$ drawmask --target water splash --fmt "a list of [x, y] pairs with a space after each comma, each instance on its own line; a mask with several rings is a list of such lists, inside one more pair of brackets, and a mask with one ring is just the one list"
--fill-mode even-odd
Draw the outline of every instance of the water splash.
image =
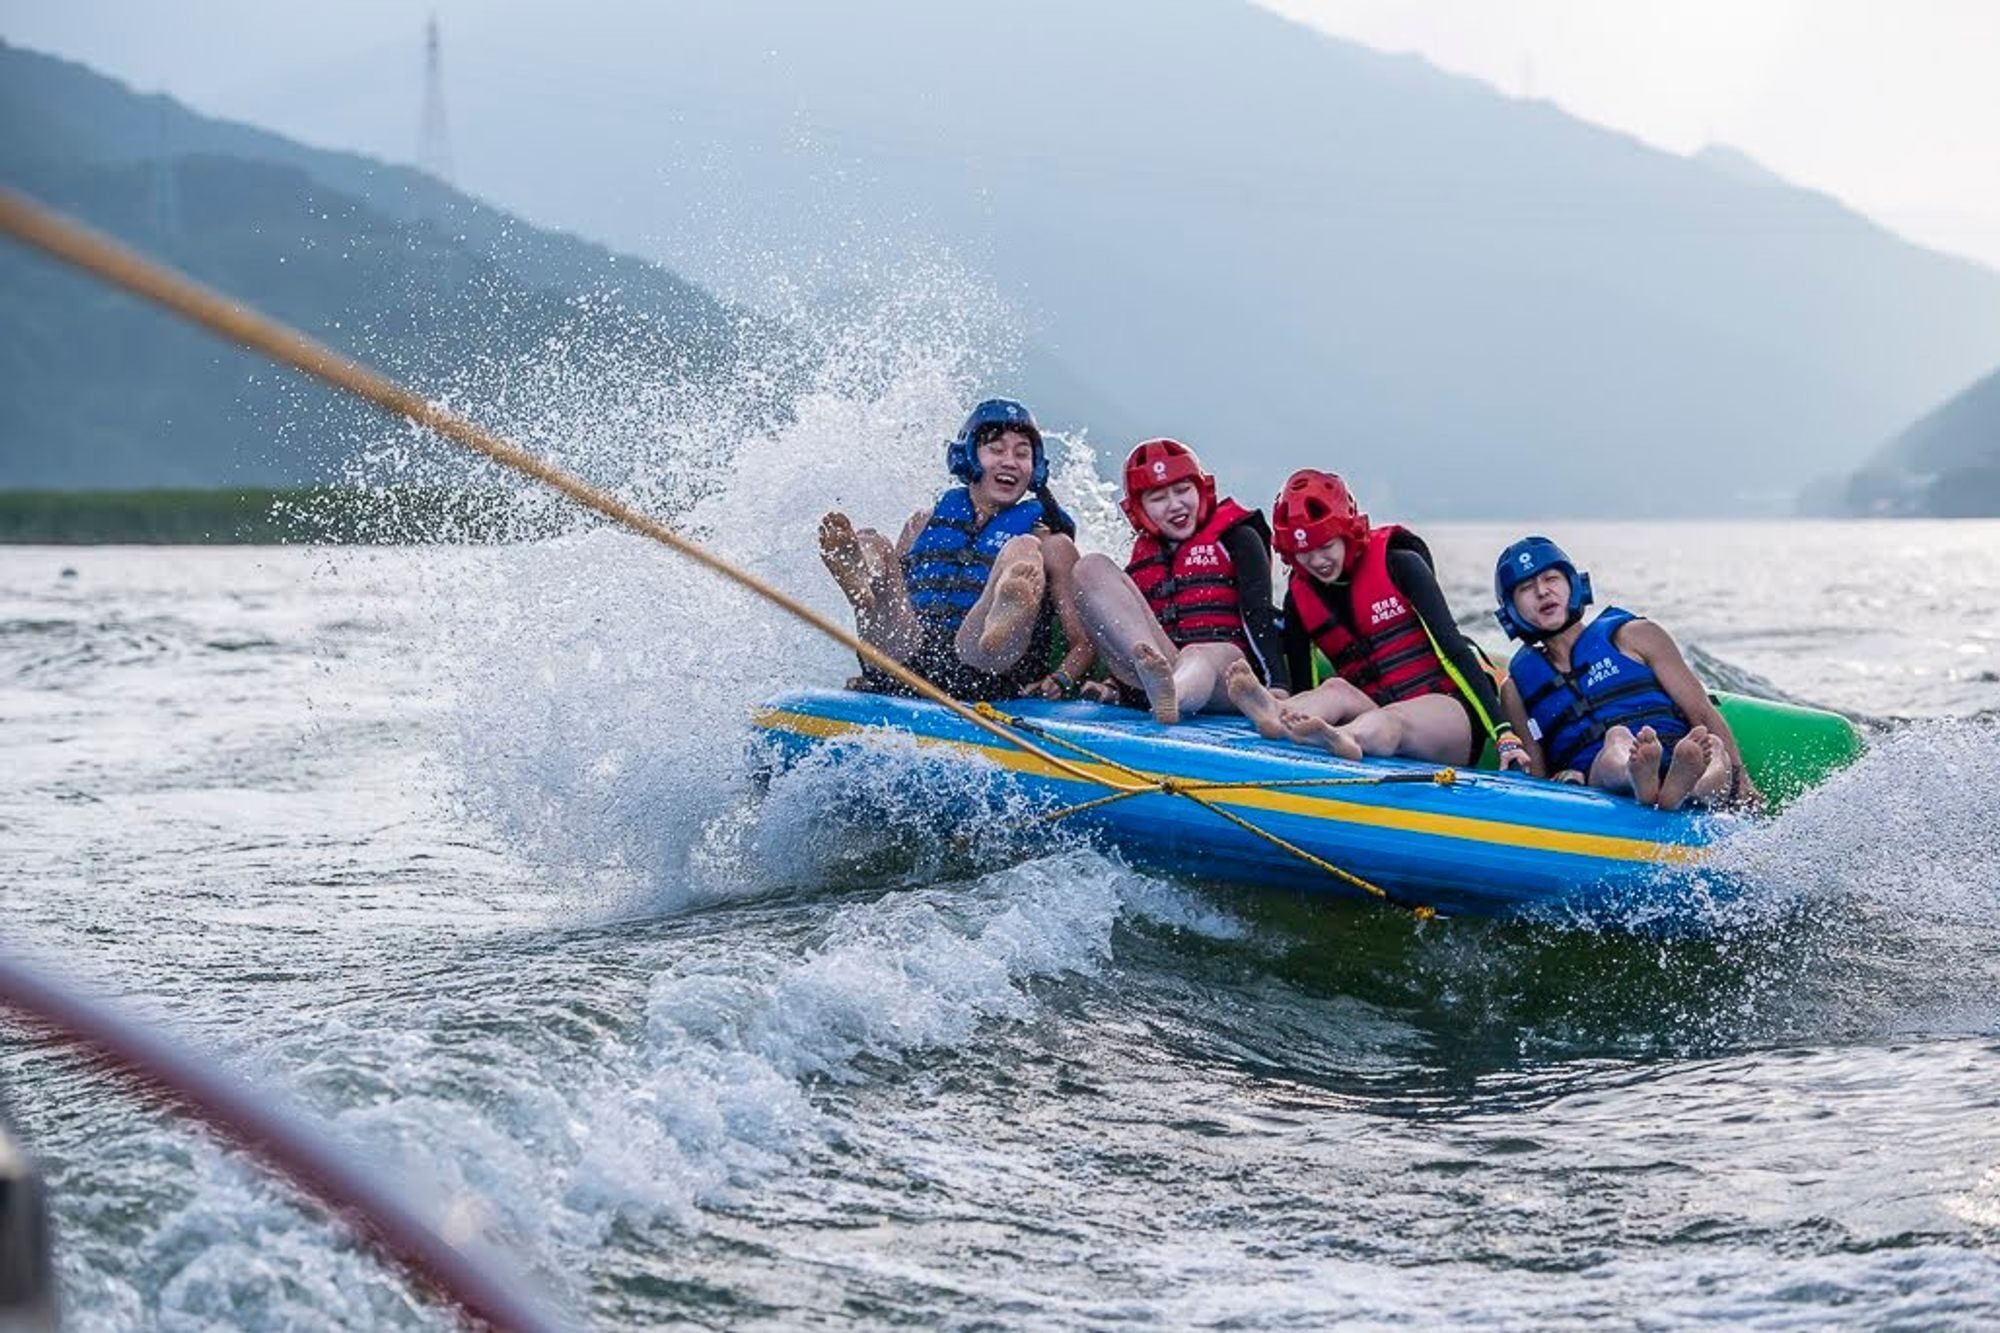
[[[758, 701], [802, 681], [835, 683], [854, 669], [841, 651], [737, 589], [643, 541], [608, 529], [534, 488], [394, 430], [357, 456], [351, 474], [379, 495], [378, 521], [432, 538], [459, 530], [413, 497], [473, 485], [488, 497], [480, 521], [514, 540], [480, 548], [468, 562], [440, 563], [425, 588], [453, 654], [436, 673], [457, 700], [438, 783], [570, 892], [622, 902], [639, 892], [668, 908], [752, 886], [729, 851], [747, 817], [746, 720]], [[740, 566], [844, 622], [849, 612], [817, 558], [816, 518], [835, 506], [892, 533], [946, 483], [940, 456], [967, 403], [999, 385], [1019, 335], [991, 290], [935, 262], [901, 274], [872, 296], [798, 312], [793, 323], [765, 328], [756, 352], [697, 390], [633, 364], [614, 333], [549, 345], [533, 367], [469, 367], [451, 396], [463, 411], [666, 520]], [[1087, 441], [1051, 439], [1057, 492], [1080, 513], [1091, 545], [1111, 545], [1121, 524]]]

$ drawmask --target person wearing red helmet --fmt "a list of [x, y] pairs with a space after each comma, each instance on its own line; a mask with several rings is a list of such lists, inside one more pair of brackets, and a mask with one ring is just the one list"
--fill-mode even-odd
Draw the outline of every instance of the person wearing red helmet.
[[1283, 645], [1292, 681], [1313, 682], [1315, 651], [1334, 669], [1331, 677], [1282, 701], [1247, 672], [1232, 672], [1224, 682], [1232, 699], [1266, 737], [1322, 746], [1345, 758], [1397, 755], [1457, 766], [1474, 764], [1490, 741], [1503, 768], [1525, 767], [1527, 757], [1501, 710], [1494, 684], [1476, 649], [1461, 632], [1439, 586], [1429, 550], [1420, 538], [1396, 525], [1371, 525], [1341, 477], [1308, 468], [1290, 477], [1273, 505], [1273, 542], [1291, 568], [1283, 608]]
[[1224, 672], [1237, 665], [1259, 680], [1285, 684], [1271, 595], [1270, 532], [1261, 514], [1217, 494], [1214, 480], [1185, 443], [1160, 437], [1135, 446], [1125, 463], [1122, 507], [1136, 534], [1133, 551], [1123, 569], [1103, 555], [1082, 556], [1073, 575], [1084, 626], [1126, 702], [1149, 707], [1158, 721], [1172, 725], [1185, 714], [1232, 706], [1221, 686]]

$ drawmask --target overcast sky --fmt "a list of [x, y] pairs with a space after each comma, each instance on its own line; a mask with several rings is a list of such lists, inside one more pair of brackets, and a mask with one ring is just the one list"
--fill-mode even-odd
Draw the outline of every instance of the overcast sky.
[[1418, 53], [1440, 67], [1477, 78], [1516, 95], [1527, 93], [1666, 149], [1686, 154], [1714, 141], [1740, 148], [1792, 182], [1831, 193], [1908, 237], [2000, 267], [2000, 0], [1261, 0], [1270, 9], [1382, 50]]
[[[2000, 266], [2000, 0], [1262, 0], [1270, 9], [1380, 49], [1411, 52], [1505, 90], [1548, 99], [1577, 115], [1683, 154], [1716, 140], [1742, 149], [1791, 181], [1833, 194], [1910, 238]], [[434, 7], [445, 14], [449, 92], [451, 24], [467, 0], [352, 0], [304, 7], [272, 0], [0, 0], [0, 37], [77, 58], [149, 90], [164, 89], [213, 114], [239, 117], [324, 145], [331, 136], [303, 93], [320, 80], [368, 69], [385, 102], [374, 128], [348, 123], [345, 146], [407, 160], [414, 154], [418, 41], [424, 14]]]

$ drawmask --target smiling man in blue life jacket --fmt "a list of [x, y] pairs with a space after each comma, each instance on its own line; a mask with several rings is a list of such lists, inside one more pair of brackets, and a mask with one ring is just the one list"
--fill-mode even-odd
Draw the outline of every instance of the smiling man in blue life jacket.
[[1496, 618], [1509, 636], [1524, 641], [1511, 662], [1500, 701], [1528, 749], [1532, 773], [1631, 795], [1640, 803], [1672, 811], [1689, 801], [1712, 802], [1732, 797], [1752, 805], [1763, 801], [1745, 769], [1733, 734], [1666, 630], [1619, 607], [1606, 607], [1585, 625], [1582, 613], [1593, 597], [1588, 574], [1578, 572], [1566, 553], [1547, 537], [1529, 536], [1505, 548], [1495, 566]]
[[[1073, 543], [1044, 553], [1043, 537], [1074, 535], [1075, 525], [1047, 488], [1048, 462], [1042, 435], [1027, 407], [1011, 399], [989, 399], [974, 407], [945, 453], [948, 470], [963, 484], [946, 491], [931, 509], [912, 515], [895, 544], [873, 529], [856, 530], [844, 513], [828, 513], [819, 527], [822, 558], [855, 609], [859, 636], [958, 698], [987, 700], [1057, 692], [1089, 667], [1094, 653], [1073, 608]], [[1058, 604], [1069, 636], [1069, 654], [1052, 672], [1050, 662]], [[890, 678], [868, 667], [856, 683], [862, 688], [903, 692]]]

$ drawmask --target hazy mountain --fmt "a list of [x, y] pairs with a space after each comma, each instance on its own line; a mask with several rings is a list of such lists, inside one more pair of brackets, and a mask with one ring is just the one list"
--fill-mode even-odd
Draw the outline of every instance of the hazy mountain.
[[[0, 45], [0, 180], [155, 254], [200, 279], [435, 391], [468, 383], [468, 362], [491, 380], [546, 359], [545, 346], [560, 340], [573, 359], [589, 360], [589, 339], [616, 340], [618, 356], [670, 382], [702, 383], [738, 357], [745, 318], [670, 272], [569, 237], [533, 228], [406, 169], [314, 150], [263, 133], [197, 116], [164, 97], [142, 97], [79, 66]], [[0, 253], [0, 486], [64, 488], [286, 483], [328, 479], [358, 442], [381, 437], [383, 427], [330, 395], [10, 243]]]
[[[1706, 512], [1733, 505], [1784, 508], [1802, 478], [1857, 465], [1874, 444], [2000, 359], [2000, 275], [1908, 244], [1831, 200], [1716, 161], [1675, 156], [1422, 64], [1345, 44], [1232, 0], [1028, 0], [1003, 6], [797, 0], [665, 6], [443, 3], [456, 159], [481, 191], [532, 217], [654, 256], [722, 290], [751, 290], [774, 267], [828, 282], [940, 241], [1020, 307], [1035, 339], [1137, 418], [1129, 429], [1182, 432], [1253, 499], [1305, 461], [1348, 469], [1378, 513]], [[381, 97], [360, 69], [318, 63], [295, 89], [329, 139], [412, 143], [414, 106]]]
[[1709, 143], [1693, 154], [1693, 160], [1720, 172], [1735, 181], [1743, 184], [1791, 189], [1796, 188], [1769, 167], [1743, 151], [1727, 144]]
[[1996, 370], [1920, 418], [1885, 445], [1847, 481], [1835, 499], [1843, 512], [1870, 515], [1951, 517], [2000, 517], [2000, 370]]

